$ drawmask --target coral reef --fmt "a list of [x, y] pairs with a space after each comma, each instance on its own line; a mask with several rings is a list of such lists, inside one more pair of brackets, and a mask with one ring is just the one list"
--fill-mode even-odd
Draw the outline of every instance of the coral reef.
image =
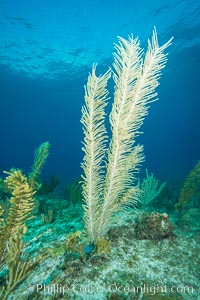
[[[0, 207], [0, 299], [41, 300], [65, 299], [76, 300], [103, 300], [107, 299], [146, 300], [156, 299], [161, 300], [191, 300], [199, 298], [199, 230], [190, 227], [184, 232], [185, 228], [173, 224], [174, 212], [169, 217], [167, 205], [164, 213], [156, 212], [147, 213], [139, 212], [137, 219], [130, 205], [136, 205], [142, 188], [145, 198], [143, 208], [158, 195], [165, 184], [158, 186], [158, 180], [147, 172], [143, 184], [133, 186], [136, 180], [136, 174], [143, 159], [143, 147], [136, 144], [136, 138], [148, 109], [148, 104], [155, 100], [157, 87], [161, 69], [166, 65], [166, 55], [163, 51], [169, 46], [171, 40], [162, 46], [158, 45], [156, 32], [154, 31], [152, 40], [148, 42], [148, 49], [144, 59], [137, 39], [131, 37], [127, 40], [120, 38], [116, 49], [113, 76], [115, 84], [115, 97], [110, 116], [111, 132], [111, 140], [108, 139], [105, 124], [107, 99], [108, 95], [106, 85], [111, 74], [109, 70], [105, 75], [96, 76], [96, 67], [93, 68], [85, 89], [85, 105], [82, 110], [83, 114], [82, 121], [85, 135], [83, 147], [85, 154], [82, 166], [84, 171], [82, 186], [78, 180], [68, 187], [65, 195], [48, 194], [58, 185], [55, 178], [41, 187], [40, 173], [49, 153], [49, 142], [44, 143], [36, 150], [34, 163], [27, 177], [21, 170], [13, 169], [8, 172], [5, 179], [0, 180], [2, 200]], [[198, 194], [198, 168], [193, 171], [194, 180], [192, 199]], [[185, 185], [184, 199], [188, 199], [186, 190], [190, 188], [192, 179], [188, 178]], [[86, 232], [82, 220], [82, 191], [84, 198], [84, 218]], [[165, 193], [167, 203], [173, 193], [167, 189]], [[180, 200], [181, 206], [185, 209], [190, 201]], [[186, 219], [191, 217], [191, 211], [184, 215]], [[66, 288], [65, 293], [62, 294], [62, 286]], [[54, 286], [61, 289], [54, 292]]]

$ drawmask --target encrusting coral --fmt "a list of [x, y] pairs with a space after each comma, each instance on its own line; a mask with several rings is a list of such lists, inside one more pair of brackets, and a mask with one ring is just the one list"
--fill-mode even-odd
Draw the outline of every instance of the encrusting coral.
[[104, 75], [96, 76], [96, 66], [93, 66], [91, 74], [89, 75], [87, 84], [85, 87], [85, 104], [82, 109], [82, 117], [81, 121], [83, 125], [84, 139], [83, 145], [84, 157], [82, 165], [84, 173], [82, 177], [83, 188], [84, 208], [85, 217], [84, 218], [86, 231], [92, 243], [103, 236], [108, 230], [113, 214], [123, 208], [127, 203], [135, 205], [137, 201], [137, 187], [133, 185], [135, 175], [144, 159], [143, 150], [143, 146], [136, 144], [136, 137], [140, 134], [139, 130], [148, 112], [149, 104], [156, 100], [157, 93], [154, 91], [159, 84], [159, 79], [161, 75], [161, 70], [165, 67], [167, 60], [167, 56], [163, 51], [171, 44], [172, 38], [162, 46], [159, 46], [156, 30], [153, 30], [152, 40], [148, 40], [148, 48], [144, 57], [143, 51], [140, 47], [138, 38], [133, 38], [131, 35], [128, 40], [119, 37], [119, 44], [115, 46], [114, 60], [112, 76], [115, 84], [114, 95], [114, 100], [109, 118], [111, 127], [112, 136], [109, 143], [109, 148], [107, 149], [108, 136], [105, 125], [105, 118], [106, 114], [105, 110], [108, 100], [107, 82], [111, 76], [111, 72], [107, 71]]

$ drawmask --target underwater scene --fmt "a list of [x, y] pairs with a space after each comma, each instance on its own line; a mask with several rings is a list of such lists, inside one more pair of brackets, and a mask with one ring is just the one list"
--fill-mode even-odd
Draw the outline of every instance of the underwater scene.
[[154, 0], [79, 1], [53, 0], [1, 0], [0, 5], [0, 121], [1, 134], [0, 157], [0, 300], [156, 300], [200, 300], [200, 130], [199, 74], [200, 66], [200, 2], [193, 0]]

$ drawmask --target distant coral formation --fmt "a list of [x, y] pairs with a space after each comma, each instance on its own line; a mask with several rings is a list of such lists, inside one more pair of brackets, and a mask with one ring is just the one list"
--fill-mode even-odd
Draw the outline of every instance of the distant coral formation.
[[194, 167], [189, 173], [184, 182], [179, 195], [178, 202], [177, 206], [184, 208], [196, 193], [199, 191], [200, 194], [200, 161], [198, 161], [196, 165]]
[[154, 199], [158, 196], [166, 185], [166, 182], [163, 182], [163, 183], [159, 185], [159, 181], [155, 178], [153, 173], [152, 172], [149, 176], [148, 170], [146, 168], [146, 176], [141, 183], [139, 179], [138, 181], [138, 185], [139, 191], [138, 193], [140, 202], [141, 202], [141, 207], [144, 208]]
[[200, 161], [198, 161], [191, 171], [189, 173], [185, 179], [180, 191], [177, 203], [176, 203], [175, 207], [178, 213], [178, 222], [182, 222], [181, 223], [186, 225], [190, 224], [195, 223], [195, 219], [198, 222], [200, 215], [200, 211], [199, 207], [200, 203], [199, 197], [200, 199]]
[[33, 165], [31, 168], [31, 170], [28, 176], [28, 181], [30, 182], [31, 186], [35, 187], [37, 190], [41, 187], [41, 183], [40, 182], [39, 177], [41, 173], [42, 169], [49, 154], [50, 144], [49, 142], [43, 142], [35, 151], [35, 156]]

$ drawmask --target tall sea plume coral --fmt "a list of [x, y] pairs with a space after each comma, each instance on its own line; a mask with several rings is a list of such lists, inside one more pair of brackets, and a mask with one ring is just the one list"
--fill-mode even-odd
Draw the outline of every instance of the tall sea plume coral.
[[84, 220], [87, 233], [91, 241], [94, 242], [103, 236], [109, 228], [111, 219], [114, 213], [123, 208], [125, 204], [137, 202], [137, 187], [133, 185], [135, 175], [144, 159], [143, 150], [143, 145], [136, 145], [136, 138], [141, 132], [139, 131], [144, 119], [148, 112], [149, 104], [156, 100], [157, 94], [155, 90], [159, 83], [159, 79], [161, 75], [161, 70], [165, 67], [167, 60], [167, 55], [163, 51], [171, 44], [172, 38], [162, 46], [159, 46], [156, 30], [154, 28], [152, 38], [148, 43], [148, 47], [146, 55], [140, 47], [139, 40], [130, 36], [127, 40], [123, 38], [119, 37], [119, 43], [115, 46], [114, 61], [112, 75], [115, 84], [114, 95], [114, 100], [109, 118], [111, 128], [112, 136], [109, 142], [109, 149], [106, 148], [106, 143], [108, 139], [105, 124], [105, 110], [108, 100], [107, 82], [111, 74], [110, 70], [103, 75], [96, 76], [96, 66], [93, 66], [92, 71], [88, 78], [88, 82], [85, 88], [85, 104], [82, 109], [82, 117], [81, 121], [83, 125], [84, 139], [83, 145], [84, 157], [82, 167], [84, 172], [83, 176]]

